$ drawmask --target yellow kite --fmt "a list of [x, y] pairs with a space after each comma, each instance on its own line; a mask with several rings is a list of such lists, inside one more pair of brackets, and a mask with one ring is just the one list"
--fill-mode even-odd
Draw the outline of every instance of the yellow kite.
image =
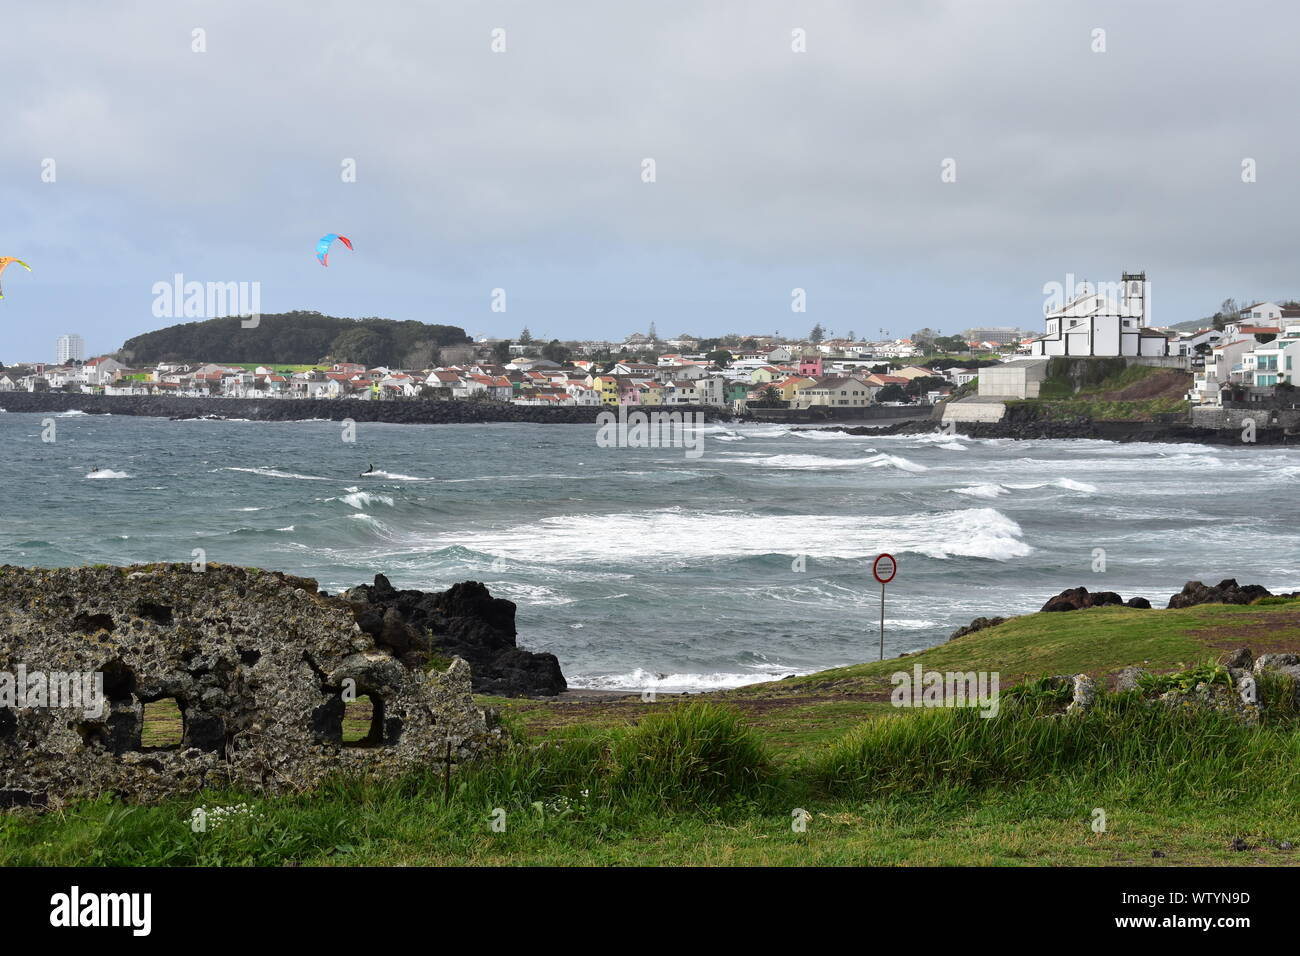
[[[2, 276], [6, 268], [12, 263], [16, 263], [22, 266], [30, 272], [32, 268], [21, 260], [13, 257], [0, 257], [0, 276]], [[0, 286], [0, 299], [4, 298], [2, 286]]]

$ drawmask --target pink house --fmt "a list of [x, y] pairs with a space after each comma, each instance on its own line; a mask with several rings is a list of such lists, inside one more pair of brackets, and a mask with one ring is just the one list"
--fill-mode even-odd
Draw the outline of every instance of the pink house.
[[801, 357], [799, 364], [799, 375], [807, 377], [818, 378], [823, 375], [823, 357], [819, 355], [817, 356], [808, 356], [806, 355]]

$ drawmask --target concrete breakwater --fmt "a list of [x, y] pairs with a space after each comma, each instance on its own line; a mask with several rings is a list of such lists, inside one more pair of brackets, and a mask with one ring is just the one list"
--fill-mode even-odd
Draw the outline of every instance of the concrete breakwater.
[[[78, 411], [93, 414], [164, 417], [182, 419], [208, 417], [262, 421], [346, 420], [400, 424], [461, 424], [484, 423], [593, 424], [606, 406], [566, 407], [527, 406], [493, 402], [413, 400], [381, 401], [310, 399], [185, 398], [168, 396], [102, 396], [57, 392], [0, 392], [0, 407], [8, 412], [51, 413]], [[730, 421], [736, 419], [729, 411], [715, 406], [684, 406], [646, 407], [646, 411], [702, 413], [707, 421]]]

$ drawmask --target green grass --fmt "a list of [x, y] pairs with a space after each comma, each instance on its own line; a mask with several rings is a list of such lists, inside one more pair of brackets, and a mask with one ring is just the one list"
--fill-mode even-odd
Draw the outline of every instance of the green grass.
[[[400, 780], [334, 779], [312, 793], [273, 798], [211, 791], [150, 806], [131, 806], [108, 796], [45, 813], [22, 809], [0, 815], [0, 865], [350, 865], [511, 864], [534, 865], [1087, 865], [1292, 864], [1298, 857], [1279, 842], [1300, 843], [1300, 728], [1292, 686], [1272, 677], [1259, 682], [1267, 720], [1251, 727], [1219, 714], [1142, 702], [1136, 694], [1104, 694], [1088, 715], [1062, 715], [1060, 695], [1032, 682], [1037, 675], [1086, 672], [1102, 678], [1132, 663], [1166, 674], [1147, 683], [1144, 695], [1225, 680], [1215, 661], [1236, 643], [1273, 651], [1300, 648], [1300, 600], [1151, 611], [1113, 607], [1022, 617], [915, 654], [702, 697], [593, 703], [483, 700], [499, 707], [517, 742], [498, 761], [460, 767], [448, 787], [439, 772], [416, 770]], [[896, 709], [888, 703], [889, 673], [918, 664], [930, 671], [997, 669], [1002, 677], [1001, 713], [985, 720], [969, 709]], [[250, 810], [199, 833], [190, 828], [194, 809], [242, 804]], [[365, 729], [364, 700], [348, 710], [347, 720]], [[1106, 812], [1105, 833], [1090, 827], [1097, 808]], [[792, 827], [798, 810], [809, 813], [803, 833]], [[1254, 848], [1244, 853], [1227, 848], [1235, 836]]]
[[[1125, 389], [1155, 375], [1166, 374], [1167, 370], [1158, 367], [1132, 364], [1122, 367], [1124, 359], [1092, 360], [1080, 367], [1079, 361], [1057, 357], [1049, 361], [1047, 378], [1040, 384], [1038, 398], [1011, 402], [1007, 404], [1034, 408], [1041, 418], [1051, 420], [1085, 417], [1108, 421], [1150, 421], [1159, 415], [1186, 413], [1190, 403], [1183, 399], [1169, 397], [1127, 400], [1103, 400], [1100, 396]], [[1070, 372], [1082, 370], [1084, 376], [1081, 383], [1070, 377]]]

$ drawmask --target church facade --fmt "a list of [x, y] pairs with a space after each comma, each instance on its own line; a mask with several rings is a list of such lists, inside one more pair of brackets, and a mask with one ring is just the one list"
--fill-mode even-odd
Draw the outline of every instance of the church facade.
[[1094, 291], [1087, 287], [1067, 303], [1046, 313], [1046, 333], [1031, 342], [1030, 355], [1037, 356], [1163, 356], [1168, 354], [1169, 340], [1164, 334], [1148, 327], [1148, 291], [1145, 273], [1124, 273], [1118, 286]]

